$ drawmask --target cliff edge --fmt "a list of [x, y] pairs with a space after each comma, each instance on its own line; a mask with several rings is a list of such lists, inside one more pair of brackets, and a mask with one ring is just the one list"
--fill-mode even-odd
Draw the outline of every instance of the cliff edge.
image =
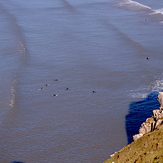
[[162, 163], [163, 161], [163, 92], [159, 92], [158, 95], [158, 100], [160, 103], [160, 108], [156, 110], [153, 110], [153, 116], [149, 118], [148, 117], [144, 123], [143, 122], [139, 130], [139, 133], [133, 136], [134, 142], [124, 147], [124, 148], [110, 156], [111, 158], [104, 162], [105, 163]]

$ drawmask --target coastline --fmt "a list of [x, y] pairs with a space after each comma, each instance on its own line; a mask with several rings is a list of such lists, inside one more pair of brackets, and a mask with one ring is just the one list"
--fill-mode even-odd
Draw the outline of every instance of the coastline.
[[139, 133], [133, 136], [134, 141], [123, 148], [119, 151], [113, 154], [109, 156], [112, 157], [103, 163], [121, 163], [123, 162], [128, 163], [132, 162], [131, 163], [156, 162], [163, 162], [162, 145], [163, 147], [163, 136], [162, 138], [163, 130], [163, 92], [159, 92], [158, 95], [158, 100], [160, 104], [160, 108], [156, 110], [153, 110], [153, 116], [149, 118], [148, 117], [144, 123], [143, 122], [139, 130]]

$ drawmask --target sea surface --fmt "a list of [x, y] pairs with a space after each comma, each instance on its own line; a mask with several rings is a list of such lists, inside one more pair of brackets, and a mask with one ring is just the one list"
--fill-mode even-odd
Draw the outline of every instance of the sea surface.
[[[29, 0], [5, 0], [0, 2], [0, 119], [0, 163], [10, 163], [14, 161], [21, 161], [27, 163], [101, 163], [108, 159], [111, 154], [128, 144], [129, 140], [129, 128], [136, 131], [130, 115], [135, 111], [135, 104], [138, 109], [136, 118], [134, 122], [139, 122], [139, 115], [143, 113], [150, 101], [156, 99], [158, 91], [163, 90], [163, 1], [141, 0], [134, 1], [129, 0]], [[155, 103], [152, 109], [156, 109], [160, 106]]]

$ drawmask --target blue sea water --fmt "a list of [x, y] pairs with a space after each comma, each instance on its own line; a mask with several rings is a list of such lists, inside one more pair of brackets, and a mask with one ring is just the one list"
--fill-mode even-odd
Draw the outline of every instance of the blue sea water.
[[[7, 0], [0, 2], [0, 62], [1, 77], [0, 108], [0, 163], [9, 163], [15, 161], [21, 161], [27, 163], [42, 163], [46, 162], [51, 163], [59, 162], [76, 163], [97, 163], [102, 162], [109, 158], [109, 155], [125, 146], [130, 138], [128, 132], [135, 129], [134, 123], [126, 123], [132, 121], [132, 117], [131, 113], [142, 114], [142, 110], [148, 109], [148, 104], [154, 99], [152, 103], [156, 110], [159, 104], [155, 102], [156, 100], [157, 92], [163, 90], [163, 70], [162, 66], [163, 52], [163, 4], [161, 0], [154, 1], [148, 0], [141, 1], [121, 0], [58, 0], [54, 1], [50, 0], [45, 1], [41, 0], [28, 1], [22, 0]], [[137, 115], [135, 121], [141, 122]], [[153, 109], [149, 108], [148, 112]]]

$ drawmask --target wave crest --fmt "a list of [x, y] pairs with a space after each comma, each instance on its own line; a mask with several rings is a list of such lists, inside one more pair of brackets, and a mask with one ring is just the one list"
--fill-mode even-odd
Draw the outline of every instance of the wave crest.
[[129, 0], [124, 0], [120, 1], [117, 1], [117, 6], [122, 7], [124, 7], [130, 10], [137, 11], [151, 10], [151, 7], [144, 5], [135, 1]]
[[159, 9], [153, 10], [152, 14], [151, 12], [150, 15], [161, 14], [163, 15], [163, 8]]
[[153, 83], [152, 90], [153, 91], [162, 91], [163, 89], [163, 80], [157, 80]]
[[135, 98], [142, 98], [142, 99], [147, 97], [147, 95], [151, 92], [158, 92], [163, 91], [163, 79], [156, 79], [153, 83], [148, 86], [141, 88], [139, 88], [135, 90], [130, 90], [128, 93], [130, 97]]

